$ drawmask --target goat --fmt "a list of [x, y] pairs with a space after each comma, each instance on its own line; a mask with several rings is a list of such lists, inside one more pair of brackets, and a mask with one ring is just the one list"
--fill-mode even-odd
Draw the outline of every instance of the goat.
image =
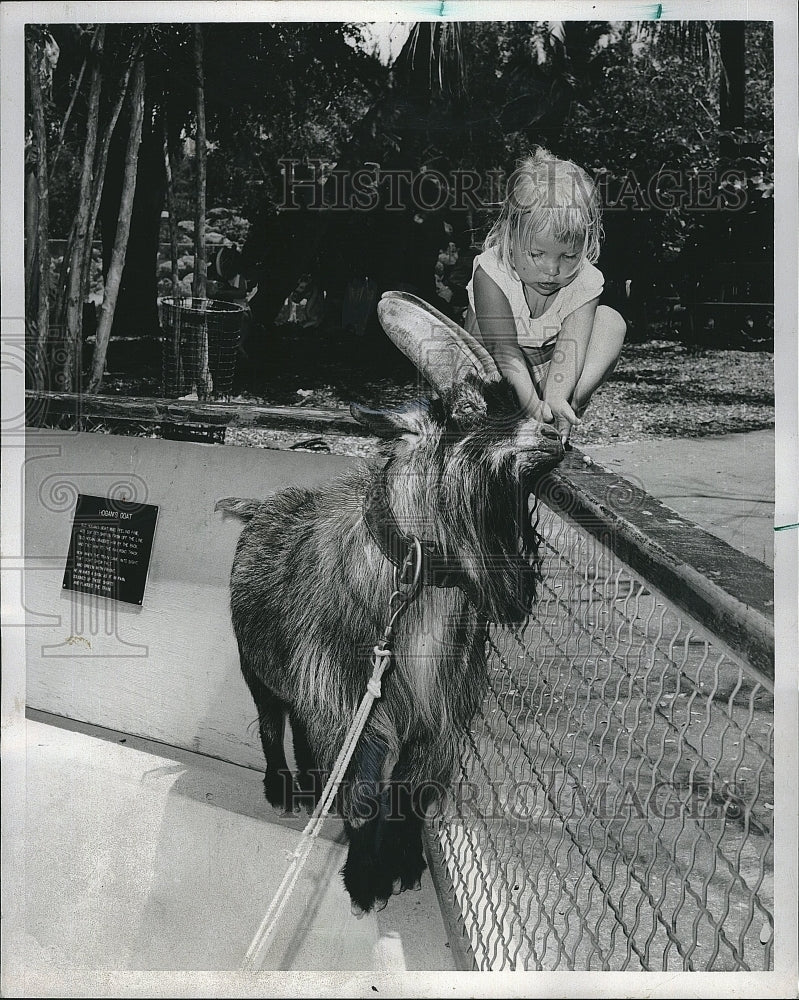
[[485, 647], [487, 622], [519, 623], [529, 612], [540, 576], [537, 535], [528, 515], [528, 497], [537, 476], [553, 468], [563, 455], [557, 432], [521, 414], [513, 391], [483, 348], [446, 317], [408, 293], [389, 292], [378, 305], [381, 324], [439, 393], [385, 412], [353, 406], [352, 413], [379, 435], [392, 438], [386, 462], [359, 467], [314, 489], [289, 488], [263, 501], [224, 499], [216, 505], [248, 521], [238, 541], [231, 577], [231, 611], [243, 674], [255, 702], [266, 763], [265, 792], [270, 804], [291, 810], [294, 798], [282, 740], [286, 711], [292, 728], [300, 794], [319, 794], [318, 777], [332, 767], [370, 676], [370, 653], [385, 628], [397, 553], [415, 536], [426, 554], [421, 591], [395, 626], [394, 659], [351, 762], [339, 797], [350, 849], [342, 873], [355, 913], [383, 906], [391, 894], [419, 885], [424, 867], [421, 832], [424, 814], [453, 780], [463, 733], [480, 705], [487, 686]]

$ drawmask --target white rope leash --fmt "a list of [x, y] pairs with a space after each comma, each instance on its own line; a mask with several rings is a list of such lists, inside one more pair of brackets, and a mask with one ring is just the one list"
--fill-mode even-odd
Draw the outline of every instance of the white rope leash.
[[381, 696], [381, 678], [390, 661], [392, 654], [390, 650], [376, 644], [373, 651], [373, 671], [367, 683], [367, 687], [322, 794], [300, 838], [299, 844], [291, 856], [291, 862], [249, 947], [241, 966], [241, 971], [256, 971], [260, 966], [260, 958], [301, 873], [333, 803], [338, 786], [348, 767], [375, 700]]

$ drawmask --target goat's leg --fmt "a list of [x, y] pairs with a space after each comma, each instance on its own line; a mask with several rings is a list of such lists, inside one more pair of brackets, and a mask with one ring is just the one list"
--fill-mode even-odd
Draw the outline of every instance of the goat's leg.
[[407, 782], [391, 782], [391, 803], [386, 824], [386, 835], [381, 846], [382, 863], [392, 872], [394, 893], [420, 888], [421, 877], [426, 867], [422, 849], [422, 832], [423, 814], [416, 794]]
[[429, 790], [414, 787], [411, 780], [411, 756], [405, 747], [394, 769], [390, 786], [390, 805], [385, 824], [385, 834], [380, 850], [381, 864], [391, 872], [396, 892], [419, 888], [422, 875], [426, 867], [422, 846], [422, 829]]
[[293, 778], [287, 763], [283, 743], [286, 705], [264, 685], [242, 657], [241, 662], [242, 672], [252, 695], [258, 713], [259, 723], [259, 733], [265, 757], [266, 769], [264, 780], [265, 795], [268, 802], [276, 808], [286, 811], [293, 811]]
[[382, 773], [388, 750], [381, 740], [364, 735], [355, 754], [349, 773], [349, 786], [345, 791], [345, 829], [349, 842], [348, 857], [342, 872], [345, 886], [351, 898], [355, 910], [368, 911], [377, 903], [383, 905], [393, 892], [393, 874], [384, 864], [383, 847], [386, 818], [389, 807], [389, 789], [381, 790]]
[[310, 745], [306, 727], [294, 712], [290, 712], [290, 721], [293, 737], [294, 756], [297, 766], [296, 783], [300, 791], [299, 796], [295, 795], [295, 802], [300, 796], [311, 811], [314, 808], [322, 793], [327, 776], [320, 771], [313, 749]]

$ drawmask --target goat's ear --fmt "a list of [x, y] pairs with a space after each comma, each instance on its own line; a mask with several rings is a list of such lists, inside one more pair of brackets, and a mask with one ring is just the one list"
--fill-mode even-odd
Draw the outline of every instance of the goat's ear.
[[464, 431], [470, 431], [486, 420], [487, 408], [486, 399], [482, 387], [474, 380], [470, 378], [453, 386], [449, 393], [445, 395], [444, 403], [446, 411], [452, 424], [458, 429]]
[[424, 398], [406, 403], [392, 409], [371, 409], [356, 403], [350, 404], [350, 412], [357, 421], [368, 428], [377, 436], [391, 438], [404, 433], [420, 434], [431, 419], [441, 422], [440, 405], [437, 401]]

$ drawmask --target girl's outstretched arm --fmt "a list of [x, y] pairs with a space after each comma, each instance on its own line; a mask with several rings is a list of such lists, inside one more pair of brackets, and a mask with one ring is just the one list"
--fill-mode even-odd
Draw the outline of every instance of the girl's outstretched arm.
[[566, 442], [573, 427], [581, 422], [572, 407], [572, 396], [584, 366], [589, 342], [592, 334], [599, 296], [581, 306], [565, 318], [557, 337], [555, 351], [550, 362], [543, 394], [545, 402], [551, 410], [556, 428]]
[[477, 330], [467, 321], [468, 333], [479, 334], [479, 338], [492, 356], [501, 372], [514, 388], [523, 413], [546, 422], [552, 422], [552, 414], [537, 394], [525, 360], [518, 343], [516, 325], [508, 299], [495, 282], [478, 265], [475, 269], [473, 283], [475, 311]]

